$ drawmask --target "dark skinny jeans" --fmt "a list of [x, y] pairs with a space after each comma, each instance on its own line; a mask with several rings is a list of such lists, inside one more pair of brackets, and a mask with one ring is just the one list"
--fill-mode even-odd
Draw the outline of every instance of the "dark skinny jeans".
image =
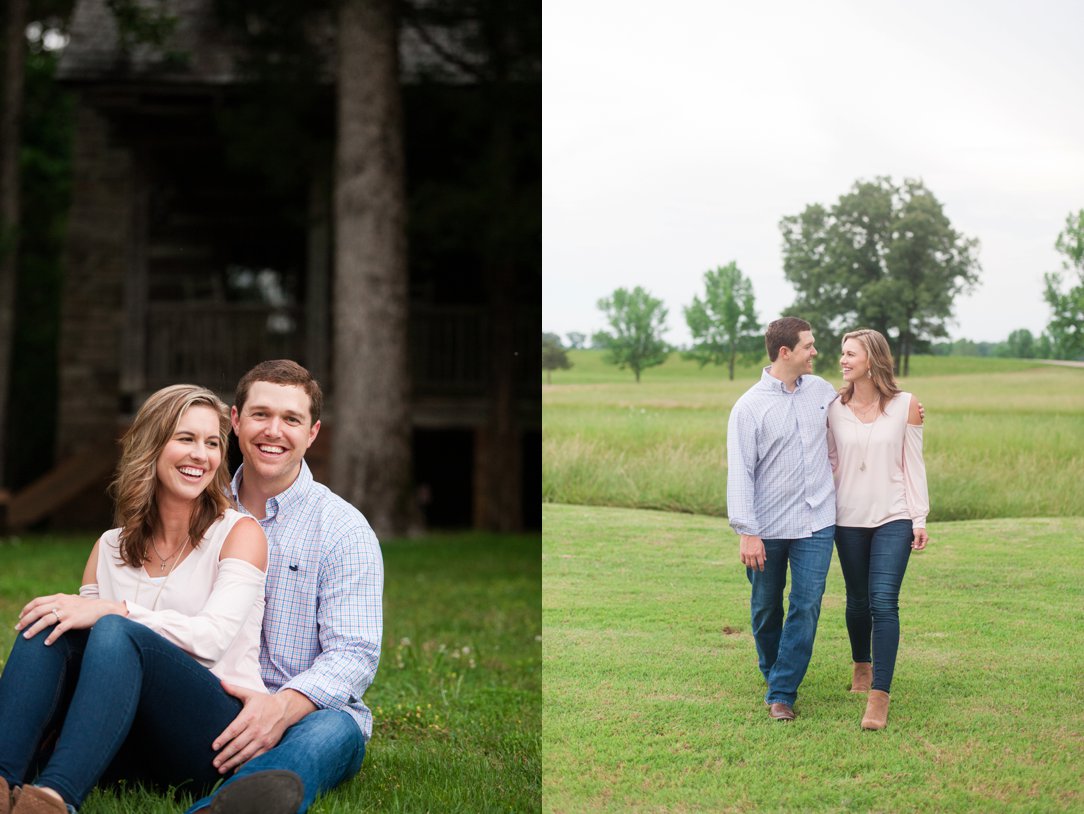
[[911, 520], [896, 520], [875, 528], [837, 526], [835, 533], [836, 547], [846, 586], [846, 622], [854, 662], [873, 662], [872, 689], [890, 692], [900, 639], [899, 594], [911, 551], [913, 529]]
[[107, 615], [88, 630], [70, 630], [48, 647], [43, 644], [52, 627], [27, 640], [19, 634], [0, 680], [0, 775], [12, 786], [31, 782], [57, 790], [70, 805], [79, 806], [98, 781], [123, 779], [155, 786], [181, 786], [197, 794], [206, 792], [220, 777], [212, 765], [212, 742], [241, 711], [241, 702], [224, 692], [217, 677], [188, 654], [147, 627], [118, 615]]

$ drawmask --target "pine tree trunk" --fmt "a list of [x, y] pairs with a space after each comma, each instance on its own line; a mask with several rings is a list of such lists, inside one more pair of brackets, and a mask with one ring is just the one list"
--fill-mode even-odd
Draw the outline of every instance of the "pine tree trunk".
[[6, 483], [8, 447], [7, 440], [9, 391], [14, 333], [16, 279], [18, 266], [18, 233], [21, 219], [19, 157], [21, 118], [25, 69], [25, 37], [27, 0], [7, 0], [4, 4], [4, 34], [3, 73], [0, 103], [0, 490]]
[[338, 120], [335, 190], [334, 349], [334, 446], [331, 465], [331, 488], [364, 512], [380, 538], [401, 535], [412, 529], [416, 515], [411, 483], [411, 433], [407, 334], [408, 318], [408, 272], [406, 254], [401, 102], [398, 67], [398, 33], [393, 0], [344, 0], [339, 11]]

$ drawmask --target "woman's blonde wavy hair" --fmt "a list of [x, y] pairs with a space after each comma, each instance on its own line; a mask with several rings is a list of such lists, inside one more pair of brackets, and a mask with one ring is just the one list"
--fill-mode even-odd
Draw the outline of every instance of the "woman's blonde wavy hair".
[[[870, 378], [879, 395], [880, 411], [883, 413], [889, 401], [900, 392], [894, 374], [894, 362], [890, 347], [885, 337], [874, 329], [859, 329], [845, 334], [841, 341], [841, 347], [850, 339], [858, 341], [865, 350], [870, 368]], [[848, 383], [840, 389], [842, 403], [847, 405], [854, 396], [854, 383]]]
[[129, 566], [140, 567], [144, 563], [151, 540], [160, 530], [156, 496], [157, 484], [156, 462], [167, 442], [172, 438], [181, 417], [192, 406], [205, 406], [215, 411], [219, 419], [219, 437], [222, 460], [209, 485], [197, 498], [191, 515], [189, 533], [192, 546], [197, 547], [210, 525], [233, 503], [229, 498], [229, 477], [226, 463], [229, 423], [227, 407], [212, 391], [195, 385], [180, 384], [164, 388], [151, 395], [142, 406], [122, 439], [122, 455], [109, 491], [115, 503], [114, 524], [121, 529], [119, 551], [121, 560]]

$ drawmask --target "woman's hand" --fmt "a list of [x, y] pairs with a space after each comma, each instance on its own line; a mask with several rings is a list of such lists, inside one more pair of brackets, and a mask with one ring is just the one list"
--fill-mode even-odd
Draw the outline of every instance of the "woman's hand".
[[54, 629], [45, 640], [44, 645], [50, 645], [68, 630], [90, 628], [102, 617], [109, 614], [128, 615], [124, 603], [98, 599], [91, 599], [69, 594], [56, 594], [36, 598], [30, 602], [21, 610], [19, 620], [15, 627], [16, 631], [23, 631], [23, 636], [29, 640], [45, 629], [52, 625]]
[[927, 532], [925, 528], [917, 528], [913, 530], [913, 536], [912, 549], [916, 551], [924, 550], [929, 540]]

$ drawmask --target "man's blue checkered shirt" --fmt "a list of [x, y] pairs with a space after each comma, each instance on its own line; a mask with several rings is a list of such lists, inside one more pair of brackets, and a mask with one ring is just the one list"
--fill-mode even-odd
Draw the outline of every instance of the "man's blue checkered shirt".
[[[318, 707], [345, 711], [356, 720], [367, 742], [372, 732], [372, 714], [361, 698], [375, 677], [379, 661], [382, 633], [383, 564], [378, 540], [365, 518], [357, 509], [314, 480], [306, 463], [302, 461], [299, 476], [287, 490], [265, 502], [265, 516], [260, 522], [269, 544], [265, 610], [260, 652], [261, 676], [270, 693], [292, 688], [308, 697]], [[232, 489], [240, 511], [245, 511], [238, 498], [244, 465], [234, 474]]]
[[795, 391], [791, 392], [765, 368], [760, 381], [739, 398], [730, 414], [727, 431], [728, 476], [727, 497], [730, 525], [740, 534], [759, 536], [763, 539], [800, 539], [835, 523], [835, 493], [827, 446], [827, 407], [838, 395], [828, 382], [814, 375], [804, 375], [798, 378]]

